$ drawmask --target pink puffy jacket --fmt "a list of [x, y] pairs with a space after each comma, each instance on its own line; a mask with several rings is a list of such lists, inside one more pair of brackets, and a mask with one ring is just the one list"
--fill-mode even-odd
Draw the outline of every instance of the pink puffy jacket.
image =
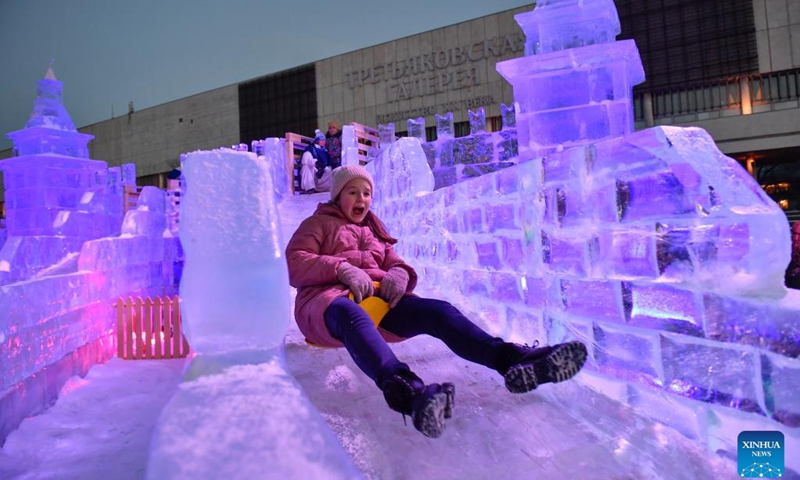
[[[309, 342], [322, 346], [341, 347], [342, 343], [331, 336], [324, 322], [323, 313], [336, 298], [348, 295], [350, 289], [338, 281], [337, 271], [340, 264], [347, 262], [367, 272], [374, 281], [381, 281], [389, 269], [396, 266], [404, 268], [409, 274], [407, 293], [411, 293], [417, 284], [417, 273], [399, 257], [392, 246], [397, 241], [389, 235], [384, 224], [370, 211], [362, 225], [351, 223], [336, 204], [320, 203], [313, 215], [302, 222], [288, 243], [286, 250], [290, 284], [297, 289], [295, 304], [295, 316], [299, 328]], [[395, 342], [403, 339], [379, 328], [379, 332], [388, 342]]]

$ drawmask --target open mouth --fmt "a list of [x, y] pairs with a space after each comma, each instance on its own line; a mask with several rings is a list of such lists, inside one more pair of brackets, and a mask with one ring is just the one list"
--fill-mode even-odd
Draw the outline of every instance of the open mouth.
[[354, 207], [352, 210], [354, 216], [361, 216], [365, 211], [366, 210], [362, 207]]

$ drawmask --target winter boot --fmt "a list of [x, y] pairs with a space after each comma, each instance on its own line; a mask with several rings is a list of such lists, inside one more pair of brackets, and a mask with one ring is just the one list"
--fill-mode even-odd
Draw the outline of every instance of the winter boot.
[[557, 383], [571, 378], [581, 370], [587, 358], [587, 350], [583, 343], [576, 341], [550, 346], [538, 348], [538, 341], [532, 346], [505, 343], [500, 346], [500, 352], [499, 361], [501, 366], [497, 371], [504, 376], [506, 388], [512, 393], [524, 393], [535, 389], [540, 385], [547, 383]]
[[445, 426], [444, 420], [451, 417], [453, 412], [455, 391], [454, 384], [448, 383], [427, 385], [404, 365], [390, 372], [380, 375], [378, 383], [390, 408], [402, 414], [411, 416], [414, 427], [428, 437], [435, 438], [441, 436]]

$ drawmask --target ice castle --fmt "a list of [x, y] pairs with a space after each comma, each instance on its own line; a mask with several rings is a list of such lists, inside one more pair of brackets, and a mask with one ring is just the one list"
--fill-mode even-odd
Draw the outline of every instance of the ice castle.
[[0, 442], [26, 417], [38, 414], [55, 402], [60, 388], [73, 375], [85, 375], [94, 364], [105, 362], [116, 353], [115, 337], [116, 317], [112, 304], [121, 295], [153, 295], [174, 293], [177, 289], [176, 275], [182, 256], [177, 238], [163, 237], [166, 223], [164, 192], [152, 187], [142, 189], [138, 207], [123, 214], [123, 192], [125, 186], [136, 185], [133, 165], [109, 168], [104, 161], [89, 159], [88, 144], [93, 137], [77, 131], [62, 102], [62, 85], [50, 68], [39, 84], [33, 111], [25, 129], [8, 134], [18, 155], [0, 162], [4, 180], [7, 220], [0, 251]]
[[[800, 448], [800, 361], [800, 298], [782, 285], [790, 253], [789, 227], [782, 211], [735, 161], [723, 155], [706, 132], [696, 128], [657, 127], [634, 132], [631, 89], [645, 77], [634, 41], [615, 41], [620, 26], [612, 0], [544, 0], [533, 11], [516, 16], [526, 36], [526, 55], [496, 66], [514, 88], [516, 144], [510, 127], [503, 135], [482, 133], [479, 116], [470, 138], [453, 139], [446, 114], [440, 118], [439, 140], [425, 145], [417, 137], [390, 143], [370, 166], [378, 184], [374, 208], [400, 242], [396, 250], [420, 272], [420, 294], [448, 298], [493, 333], [519, 342], [537, 338], [548, 344], [577, 338], [590, 345], [590, 362], [575, 380], [638, 410], [727, 458], [737, 458], [736, 436], [743, 430], [776, 430], [784, 433], [788, 452]], [[259, 474], [249, 455], [268, 455], [291, 475], [293, 466], [280, 464], [280, 449], [300, 449], [307, 457], [303, 468], [335, 478], [359, 478], [343, 451], [284, 364], [280, 343], [289, 299], [281, 266], [277, 198], [257, 193], [275, 190], [269, 165], [283, 165], [278, 148], [263, 156], [228, 150], [190, 153], [185, 157], [186, 187], [181, 240], [194, 239], [197, 251], [187, 247], [184, 303], [195, 303], [186, 324], [202, 345], [185, 383], [165, 412], [151, 456], [148, 478], [181, 478], [189, 472], [225, 471], [238, 458], [242, 473]], [[51, 211], [98, 213], [80, 204], [52, 204], [33, 226], [42, 230], [16, 230], [9, 212], [8, 242], [62, 242], [74, 234], [73, 261], [60, 252], [35, 263], [27, 253], [9, 261], [0, 299], [0, 312], [10, 312], [0, 324], [0, 355], [3, 381], [0, 414], [5, 432], [55, 399], [64, 372], [80, 373], [112, 354], [102, 346], [111, 341], [110, 303], [117, 295], [175, 287], [171, 268], [182, 259], [176, 239], [157, 235], [159, 221], [152, 215], [127, 225], [157, 225], [123, 234], [69, 230]], [[246, 308], [266, 301], [251, 290], [256, 285], [275, 294], [267, 299], [281, 306], [267, 315], [258, 307], [223, 345], [207, 340], [228, 322], [203, 290], [237, 278], [222, 250], [234, 247], [238, 266], [251, 279], [230, 290]], [[215, 415], [230, 415], [232, 428], [260, 432], [259, 440], [243, 447], [226, 438], [214, 444], [234, 458], [223, 466], [205, 448], [180, 441], [210, 426]], [[22, 155], [50, 155], [66, 179], [74, 168], [96, 182], [106, 168], [74, 166], [79, 146], [52, 154], [29, 150], [15, 139], [20, 156], [2, 163], [8, 196], [25, 183], [12, 183], [16, 167], [31, 166]], [[203, 381], [211, 375], [223, 376], [234, 390], [243, 371], [255, 371], [261, 381], [232, 396]], [[266, 400], [300, 412], [277, 423], [241, 406]], [[246, 192], [247, 202], [222, 197], [216, 210], [201, 200], [234, 188], [218, 188], [222, 182]], [[108, 180], [63, 188], [102, 195], [114, 190]], [[199, 401], [207, 406], [208, 417], [180, 423]], [[201, 229], [224, 217], [229, 239]], [[20, 394], [20, 390], [48, 392], [46, 402]], [[36, 145], [53, 144], [57, 135], [45, 130]], [[800, 473], [800, 461], [786, 456], [786, 468]], [[222, 269], [222, 273], [204, 285], [197, 278]], [[80, 341], [58, 329], [78, 326]], [[49, 185], [34, 183], [35, 192], [50, 192]], [[139, 210], [158, 212], [156, 200]], [[152, 274], [140, 279], [143, 264]], [[38, 202], [13, 208], [37, 208]], [[297, 445], [312, 445], [315, 454]], [[47, 98], [48, 83], [39, 94]]]

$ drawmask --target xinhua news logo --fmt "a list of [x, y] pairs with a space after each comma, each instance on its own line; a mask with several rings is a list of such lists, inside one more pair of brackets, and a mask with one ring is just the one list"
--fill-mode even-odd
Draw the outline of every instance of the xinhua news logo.
[[782, 477], [784, 470], [784, 436], [782, 432], [776, 431], [742, 431], [738, 437], [738, 470], [741, 478], [777, 478]]

